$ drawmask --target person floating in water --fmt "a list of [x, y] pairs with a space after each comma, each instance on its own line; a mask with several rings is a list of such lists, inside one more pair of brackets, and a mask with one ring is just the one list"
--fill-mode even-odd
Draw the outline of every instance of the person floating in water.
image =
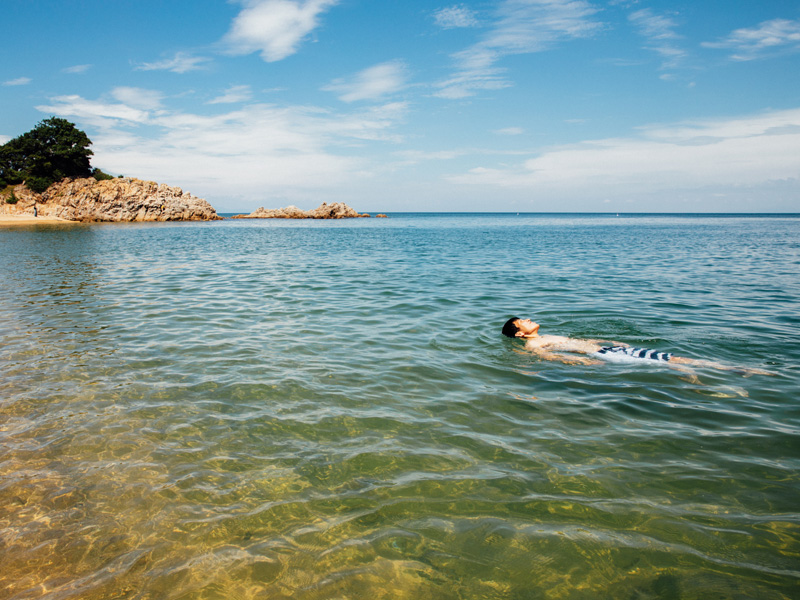
[[540, 325], [531, 320], [512, 317], [503, 325], [502, 332], [507, 337], [525, 339], [525, 348], [541, 359], [562, 362], [569, 364], [599, 364], [603, 360], [614, 362], [649, 362], [653, 364], [666, 363], [677, 368], [686, 367], [696, 367], [735, 371], [746, 374], [772, 374], [767, 371], [729, 366], [706, 360], [699, 360], [676, 356], [671, 353], [641, 348], [634, 348], [625, 343], [602, 340], [569, 338], [562, 336], [538, 334]]

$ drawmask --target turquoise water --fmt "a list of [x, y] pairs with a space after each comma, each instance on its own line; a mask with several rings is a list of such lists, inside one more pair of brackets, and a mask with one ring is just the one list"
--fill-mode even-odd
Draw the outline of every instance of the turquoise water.
[[[326, 222], [270, 221], [0, 228], [0, 598], [160, 599], [499, 598], [763, 599], [800, 597], [800, 301], [800, 218], [789, 216], [393, 215], [385, 219]], [[698, 369], [694, 375], [655, 365], [574, 365], [538, 361], [498, 331], [508, 315], [533, 316], [547, 333], [604, 338], [776, 373], [771, 376]]]

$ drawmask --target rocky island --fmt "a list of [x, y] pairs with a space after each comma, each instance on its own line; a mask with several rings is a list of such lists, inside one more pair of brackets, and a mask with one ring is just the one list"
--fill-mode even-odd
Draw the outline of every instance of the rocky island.
[[92, 143], [86, 134], [64, 119], [53, 117], [42, 121], [32, 130], [0, 145], [0, 218], [5, 222], [23, 222], [51, 220], [93, 222], [216, 220], [221, 218], [209, 203], [178, 188], [139, 179], [121, 177], [115, 178], [90, 165], [90, 157], [94, 154], [89, 148]]
[[249, 214], [234, 215], [232, 218], [237, 219], [331, 219], [358, 218], [371, 217], [366, 213], [359, 213], [344, 203], [337, 202], [330, 204], [323, 202], [320, 206], [315, 209], [305, 211], [295, 206], [291, 206], [275, 209], [266, 209], [261, 207]]
[[96, 222], [191, 221], [219, 220], [216, 210], [206, 201], [176, 187], [132, 178], [119, 178], [98, 181], [93, 177], [74, 179], [65, 179], [51, 185], [41, 193], [34, 192], [23, 185], [9, 186], [0, 199], [0, 215], [7, 216], [49, 217], [67, 221]]

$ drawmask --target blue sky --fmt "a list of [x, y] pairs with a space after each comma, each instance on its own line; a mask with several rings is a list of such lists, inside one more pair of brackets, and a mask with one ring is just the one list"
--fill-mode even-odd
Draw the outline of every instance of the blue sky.
[[0, 87], [0, 143], [26, 132], [51, 114], [71, 120], [93, 139], [93, 165], [106, 171], [179, 186], [210, 201], [221, 213], [290, 205], [311, 208], [322, 202], [344, 201], [360, 211], [800, 212], [800, 1], [505, 0], [457, 3], [403, 0], [4, 0]]

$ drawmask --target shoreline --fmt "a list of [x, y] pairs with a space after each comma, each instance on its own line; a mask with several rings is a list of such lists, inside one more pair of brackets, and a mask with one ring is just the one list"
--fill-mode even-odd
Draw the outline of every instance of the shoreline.
[[42, 223], [74, 223], [77, 221], [72, 221], [58, 217], [52, 216], [36, 216], [25, 214], [14, 215], [8, 214], [0, 214], [0, 226], [15, 225], [28, 225]]

